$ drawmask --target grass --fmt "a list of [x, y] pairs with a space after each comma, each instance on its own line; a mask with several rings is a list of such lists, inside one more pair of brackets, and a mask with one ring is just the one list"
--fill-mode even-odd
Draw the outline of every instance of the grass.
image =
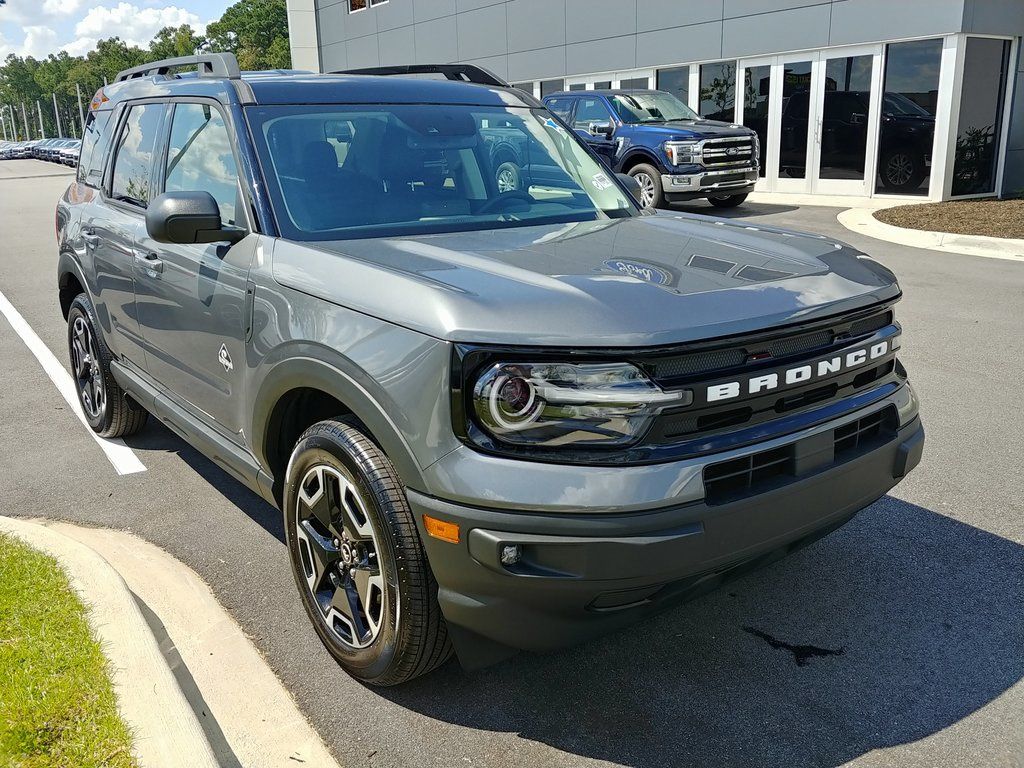
[[101, 649], [89, 630], [86, 611], [57, 562], [9, 536], [0, 533], [0, 765], [4, 768], [125, 768], [137, 766], [130, 752], [131, 738], [127, 727], [118, 715], [115, 696]]
[[876, 211], [874, 215], [878, 220], [891, 225], [905, 228], [959, 234], [1009, 238], [1024, 238], [1024, 199], [1012, 199], [1004, 200], [984, 199], [986, 200], [959, 201], [899, 206]]

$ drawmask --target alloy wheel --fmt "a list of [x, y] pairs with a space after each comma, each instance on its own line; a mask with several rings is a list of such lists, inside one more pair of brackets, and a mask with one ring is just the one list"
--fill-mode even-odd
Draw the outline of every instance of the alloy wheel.
[[507, 193], [518, 189], [516, 176], [513, 170], [509, 168], [504, 168], [499, 171], [496, 178], [497, 188], [499, 193]]
[[102, 412], [106, 403], [106, 396], [95, 338], [91, 328], [83, 316], [79, 316], [74, 319], [72, 329], [71, 348], [72, 366], [83, 408], [90, 419], [96, 419]]
[[385, 614], [387, 595], [381, 570], [377, 537], [363, 501], [353, 483], [334, 467], [319, 463], [308, 470], [298, 488], [296, 503], [296, 537], [303, 574], [310, 593], [326, 624], [341, 643], [353, 649], [364, 648], [372, 644], [380, 632]]
[[649, 207], [653, 204], [655, 197], [655, 183], [653, 178], [648, 174], [644, 172], [640, 172], [633, 175], [640, 186], [641, 192], [641, 203], [642, 207]]
[[899, 152], [891, 156], [887, 164], [886, 175], [891, 184], [896, 187], [901, 187], [907, 184], [910, 180], [912, 176], [914, 168], [913, 162], [907, 153]]

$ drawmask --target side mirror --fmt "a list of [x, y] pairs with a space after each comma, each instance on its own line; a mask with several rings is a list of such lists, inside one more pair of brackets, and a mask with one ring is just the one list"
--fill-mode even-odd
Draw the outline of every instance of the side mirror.
[[641, 200], [642, 194], [641, 187], [638, 181], [631, 175], [623, 173], [614, 174], [627, 190], [634, 200], [639, 206], [643, 207]]
[[244, 229], [233, 227], [224, 227], [221, 222], [220, 209], [212, 195], [204, 191], [163, 193], [150, 202], [146, 212], [146, 225], [149, 236], [158, 242], [184, 244], [224, 242], [235, 243], [247, 235]]
[[614, 132], [614, 125], [611, 123], [590, 123], [588, 129], [592, 135], [603, 135], [607, 138], [611, 138]]

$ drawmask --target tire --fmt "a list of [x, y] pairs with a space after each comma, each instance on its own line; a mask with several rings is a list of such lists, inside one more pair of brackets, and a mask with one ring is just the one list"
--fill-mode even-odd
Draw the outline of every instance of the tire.
[[336, 419], [314, 424], [300, 436], [290, 459], [284, 492], [285, 529], [292, 569], [304, 608], [324, 646], [348, 673], [364, 683], [377, 686], [397, 685], [427, 673], [444, 663], [453, 654], [437, 598], [437, 588], [401, 482], [391, 462], [375, 444], [356, 427]]
[[521, 189], [522, 180], [521, 169], [513, 162], [507, 161], [500, 164], [495, 171], [495, 181], [498, 192], [503, 193]]
[[87, 295], [81, 292], [72, 302], [68, 314], [68, 346], [73, 378], [80, 403], [87, 422], [94, 432], [108, 438], [129, 436], [141, 430], [147, 421], [148, 413], [120, 387], [113, 377], [110, 368], [112, 356], [98, 328], [93, 307]]
[[879, 177], [883, 185], [887, 189], [895, 191], [903, 191], [917, 189], [927, 174], [923, 158], [918, 152], [906, 147], [896, 147], [884, 151], [880, 159], [879, 168]]
[[638, 164], [627, 172], [640, 184], [641, 192], [641, 207], [661, 208], [666, 204], [661, 183], [661, 173], [651, 165], [645, 164]]
[[725, 209], [739, 207], [747, 198], [747, 194], [715, 197], [709, 197], [708, 200], [713, 206]]

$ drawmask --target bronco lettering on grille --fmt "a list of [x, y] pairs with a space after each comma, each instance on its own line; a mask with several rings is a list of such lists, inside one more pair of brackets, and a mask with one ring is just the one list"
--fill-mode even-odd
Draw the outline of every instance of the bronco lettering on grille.
[[707, 387], [706, 396], [707, 402], [723, 401], [745, 395], [753, 395], [799, 384], [833, 375], [879, 358], [896, 349], [899, 345], [893, 338], [856, 349], [828, 358], [782, 370], [750, 377], [746, 379], [715, 384]]

